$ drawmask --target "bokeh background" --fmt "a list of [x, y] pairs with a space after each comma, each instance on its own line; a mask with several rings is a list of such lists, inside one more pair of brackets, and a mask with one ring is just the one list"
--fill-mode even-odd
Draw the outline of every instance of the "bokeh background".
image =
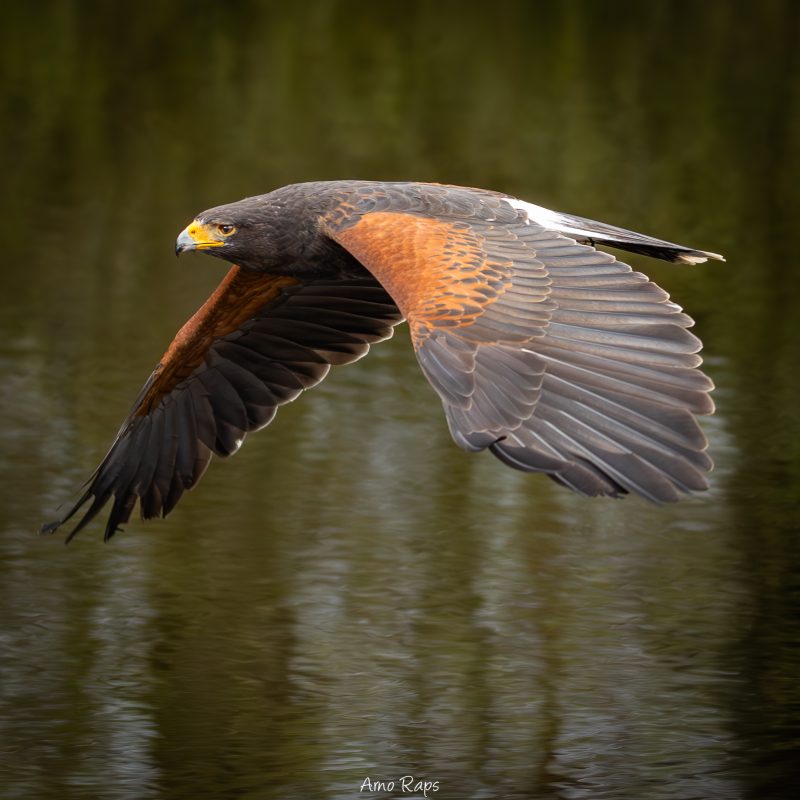
[[[154, 6], [62, 0], [8, 5], [0, 29], [0, 279], [0, 796], [20, 799], [300, 798], [411, 797], [409, 793], [360, 791], [366, 778], [438, 780], [438, 798], [796, 798], [800, 736], [800, 272], [796, 253], [800, 192], [800, 4], [793, 2], [450, 2], [172, 2]], [[540, 477], [520, 475], [487, 456], [468, 456], [451, 444], [437, 399], [418, 370], [404, 331], [291, 406], [228, 463], [217, 462], [167, 521], [133, 522], [106, 547], [96, 524], [69, 546], [35, 534], [99, 462], [138, 389], [177, 329], [220, 279], [225, 266], [214, 259], [173, 257], [174, 236], [201, 209], [295, 181], [337, 178], [432, 180], [504, 190], [534, 202], [726, 254], [728, 261], [686, 268], [631, 257], [696, 318], [719, 411], [705, 423], [716, 465], [711, 492], [673, 507], [579, 498]]]

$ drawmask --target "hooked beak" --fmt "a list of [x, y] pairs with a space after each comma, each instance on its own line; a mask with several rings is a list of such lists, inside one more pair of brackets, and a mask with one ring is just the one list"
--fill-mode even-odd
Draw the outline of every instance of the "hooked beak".
[[226, 242], [220, 240], [214, 231], [210, 227], [195, 220], [180, 233], [176, 241], [175, 250], [177, 256], [184, 252], [191, 250], [200, 250], [215, 247], [223, 246]]

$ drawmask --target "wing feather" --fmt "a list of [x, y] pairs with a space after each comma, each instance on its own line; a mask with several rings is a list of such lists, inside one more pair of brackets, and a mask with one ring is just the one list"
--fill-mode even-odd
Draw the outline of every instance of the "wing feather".
[[[421, 368], [441, 398], [454, 440], [466, 450], [490, 449], [503, 462], [520, 470], [545, 472], [559, 482], [585, 494], [620, 495], [630, 491], [659, 502], [677, 500], [679, 493], [705, 489], [711, 463], [696, 415], [712, 412], [709, 379], [699, 371], [701, 341], [687, 330], [694, 322], [643, 274], [588, 244], [523, 214], [511, 222], [479, 203], [439, 202], [448, 212], [437, 220], [420, 220], [411, 212], [382, 211], [339, 222], [331, 235], [354, 255], [384, 284], [408, 319]], [[671, 259], [700, 252], [635, 235], [625, 242]], [[463, 206], [465, 219], [455, 219]]]
[[295, 279], [249, 273], [235, 266], [199, 312], [183, 327], [143, 388], [113, 445], [88, 482], [88, 487], [65, 515], [41, 530], [51, 533], [91, 502], [67, 539], [77, 534], [113, 499], [104, 535], [107, 540], [128, 521], [138, 500], [143, 518], [167, 515], [185, 492], [197, 484], [214, 454], [227, 457], [238, 450], [248, 432], [264, 427], [273, 419], [278, 408], [323, 379], [332, 365], [351, 363], [365, 354], [372, 343], [388, 338], [403, 316], [379, 283], [369, 276], [336, 281], [299, 282]]

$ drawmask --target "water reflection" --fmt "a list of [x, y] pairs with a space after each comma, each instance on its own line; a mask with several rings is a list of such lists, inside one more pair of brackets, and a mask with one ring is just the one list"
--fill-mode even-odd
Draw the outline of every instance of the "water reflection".
[[[313, 3], [301, 11], [264, 4], [174, 4], [153, 15], [61, 1], [43, 12], [24, 6], [0, 33], [3, 152], [15, 156], [4, 169], [4, 291], [0, 300], [0, 487], [2, 642], [0, 740], [8, 798], [355, 797], [365, 777], [388, 779], [408, 773], [438, 781], [446, 798], [790, 797], [798, 702], [798, 396], [797, 277], [790, 231], [798, 212], [796, 5], [678, 4], [511, 4], [496, 18], [448, 3], [364, 7], [356, 18], [342, 3]], [[709, 495], [664, 509], [637, 502], [589, 502], [452, 446], [435, 397], [416, 368], [404, 332], [290, 407], [227, 464], [218, 463], [168, 521], [130, 528], [105, 548], [90, 531], [68, 548], [30, 535], [89, 473], [165, 343], [221, 276], [209, 258], [176, 264], [169, 250], [175, 234], [198, 209], [295, 180], [348, 176], [438, 179], [509, 190], [539, 202], [720, 250], [730, 262], [691, 270], [641, 263], [692, 312], [707, 347], [720, 412], [707, 423], [717, 467]]]

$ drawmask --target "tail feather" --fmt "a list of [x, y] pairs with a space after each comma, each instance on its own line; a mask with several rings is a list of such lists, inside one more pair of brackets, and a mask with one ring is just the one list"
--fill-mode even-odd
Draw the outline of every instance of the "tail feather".
[[577, 241], [594, 245], [601, 244], [667, 261], [690, 264], [703, 263], [709, 259], [725, 261], [724, 257], [717, 253], [695, 249], [580, 217], [569, 217], [570, 221], [575, 226], [572, 232]]
[[586, 218], [550, 210], [521, 200], [509, 199], [509, 204], [525, 213], [529, 221], [536, 223], [548, 229], [562, 232], [581, 243], [594, 245], [599, 244], [668, 261], [692, 264], [702, 263], [708, 260], [725, 260], [722, 255], [677, 244]]

